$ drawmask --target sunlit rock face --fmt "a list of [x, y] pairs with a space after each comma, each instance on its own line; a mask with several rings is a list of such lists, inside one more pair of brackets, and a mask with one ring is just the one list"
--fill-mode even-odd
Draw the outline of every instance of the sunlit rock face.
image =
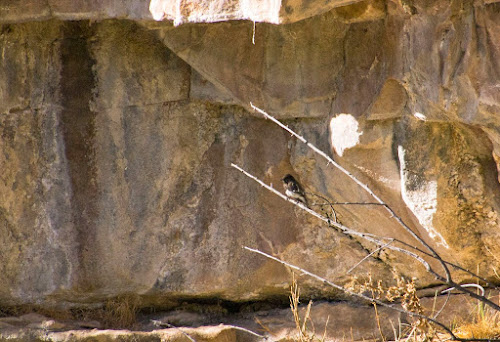
[[[137, 20], [170, 20], [175, 26], [186, 23], [217, 22], [233, 20], [247, 20], [277, 24], [297, 22], [338, 8], [338, 17], [351, 19], [354, 13], [356, 21], [379, 19], [383, 17], [385, 5], [383, 1], [343, 0], [326, 1], [296, 0], [211, 0], [206, 1], [178, 0], [174, 1], [164, 0], [112, 0], [93, 2], [82, 0], [69, 1], [57, 0], [50, 0], [42, 2], [35, 0], [29, 0], [22, 3], [11, 2], [0, 7], [0, 17], [3, 22], [13, 22], [56, 19], [63, 20], [102, 20], [111, 18]], [[345, 5], [351, 5], [349, 11], [345, 11]]]
[[353, 8], [358, 20], [370, 20], [382, 18], [384, 11], [383, 1], [341, 0], [328, 1], [280, 0], [264, 0], [254, 1], [246, 0], [224, 1], [220, 0], [200, 1], [180, 0], [182, 1], [152, 0], [149, 6], [149, 10], [153, 18], [158, 21], [166, 19], [172, 20], [175, 26], [186, 23], [215, 22], [233, 20], [250, 20], [256, 22], [263, 22], [275, 24], [291, 23], [305, 19], [328, 12], [337, 7], [339, 18], [351, 15], [345, 13], [343, 7], [354, 4]]
[[[346, 273], [377, 247], [346, 237], [276, 197], [229, 166], [234, 162], [281, 191], [281, 177], [290, 172], [304, 185], [311, 203], [323, 202], [315, 193], [335, 202], [374, 202], [371, 196], [289, 134], [250, 109], [250, 102], [269, 112], [331, 156], [387, 202], [417, 233], [445, 257], [492, 277], [500, 250], [498, 239], [500, 128], [499, 64], [500, 56], [500, 4], [495, 2], [387, 1], [331, 2], [328, 8], [314, 2], [282, 1], [280, 6], [271, 2], [258, 13], [245, 2], [233, 2], [233, 16], [214, 2], [209, 12], [180, 0], [181, 15], [176, 17], [164, 2], [103, 2], [87, 8], [53, 0], [48, 7], [34, 2], [23, 10], [13, 5], [0, 8], [0, 232], [0, 297], [4, 303], [49, 303], [59, 305], [95, 302], [124, 293], [136, 293], [155, 305], [165, 305], [165, 298], [210, 297], [239, 301], [285, 297], [291, 274], [282, 266], [246, 251], [241, 246], [256, 247], [340, 283], [371, 272], [390, 280], [392, 270], [418, 278], [422, 287], [435, 282], [417, 262], [385, 250]], [[415, 243], [379, 205], [333, 205], [341, 223], [352, 228]], [[304, 278], [305, 292], [324, 298], [338, 298], [340, 294]], [[189, 22], [223, 21], [231, 18], [250, 20], [195, 24]], [[317, 208], [331, 214], [329, 206]], [[457, 273], [457, 281], [467, 277]]]

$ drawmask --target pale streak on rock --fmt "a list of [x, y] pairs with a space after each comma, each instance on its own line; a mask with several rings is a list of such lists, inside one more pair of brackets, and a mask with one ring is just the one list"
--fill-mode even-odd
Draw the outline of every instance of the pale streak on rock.
[[405, 203], [417, 218], [422, 227], [428, 232], [429, 236], [442, 246], [449, 249], [449, 246], [443, 236], [433, 227], [433, 219], [434, 215], [437, 211], [437, 181], [431, 181], [419, 186], [417, 190], [409, 190], [408, 186], [410, 181], [405, 163], [405, 152], [403, 146], [398, 146], [398, 155], [400, 163], [401, 189], [401, 195]]

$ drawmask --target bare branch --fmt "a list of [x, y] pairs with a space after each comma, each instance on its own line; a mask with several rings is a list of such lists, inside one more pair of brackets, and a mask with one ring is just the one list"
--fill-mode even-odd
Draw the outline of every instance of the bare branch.
[[341, 291], [349, 295], [363, 299], [371, 303], [375, 303], [379, 305], [410, 316], [424, 319], [440, 327], [447, 332], [451, 336], [452, 340], [464, 342], [472, 341], [485, 342], [500, 342], [500, 339], [464, 338], [458, 338], [447, 326], [433, 318], [420, 314], [408, 311], [403, 309], [376, 299], [348, 290], [343, 287], [317, 275], [302, 268], [270, 255], [257, 249], [255, 249], [245, 246], [241, 246], [245, 249], [251, 252], [261, 255], [284, 265], [292, 269], [300, 272]]
[[384, 245], [379, 247], [367, 255], [361, 260], [356, 264], [349, 269], [346, 273], [348, 274], [351, 272], [363, 262], [378, 251], [382, 250], [383, 249], [395, 241], [393, 239], [386, 244]]
[[374, 205], [383, 206], [386, 205], [382, 203], [366, 202], [331, 202], [331, 204], [340, 205]]
[[[450, 296], [450, 292], [449, 294], [448, 292], [444, 303], [438, 312], [435, 313], [437, 314], [434, 314], [433, 318], [436, 319], [437, 319], [437, 318], [441, 313], [444, 309], [449, 300]], [[437, 292], [436, 295], [437, 297]]]
[[250, 103], [250, 106], [255, 110], [287, 131], [309, 147], [315, 152], [327, 160], [328, 163], [333, 165], [347, 176], [367, 192], [390, 213], [390, 217], [395, 219], [407, 232], [427, 249], [441, 264], [446, 275], [446, 282], [451, 281], [451, 274], [446, 264], [435, 250], [411, 229], [399, 216], [366, 185], [360, 181], [352, 174], [335, 161], [325, 153], [309, 142], [303, 137], [296, 133], [291, 129], [261, 109]]
[[[329, 164], [333, 165], [349, 177], [373, 197], [378, 203], [378, 205], [382, 205], [399, 224], [413, 237], [430, 252], [425, 252], [415, 247], [411, 247], [422, 253], [439, 261], [445, 273], [445, 278], [432, 269], [429, 263], [420, 256], [405, 249], [394, 246], [388, 246], [385, 248], [406, 254], [420, 262], [426, 269], [430, 273], [434, 275], [437, 279], [466, 294], [483, 302], [496, 310], [500, 311], [500, 306], [468, 289], [463, 287], [452, 280], [448, 265], [464, 271], [484, 281], [484, 279], [467, 270], [442, 259], [440, 255], [408, 226], [404, 222], [401, 218], [366, 185], [360, 181], [353, 175], [337, 163], [325, 153], [310, 143], [303, 137], [299, 135], [276, 119], [251, 103], [250, 104], [252, 108], [262, 114], [265, 118], [269, 119], [287, 131], [305, 144], [315, 152], [327, 160]], [[358, 232], [346, 227], [319, 214], [299, 203], [285, 196], [249, 174], [234, 164], [230, 164], [234, 167], [238, 169], [284, 199], [295, 204], [314, 216], [328, 223], [329, 227], [333, 227], [346, 234], [359, 237], [381, 246], [385, 244], [382, 240], [392, 240], [389, 238], [381, 238], [371, 234]], [[398, 240], [392, 239], [404, 244], [409, 245]]]
[[332, 202], [330, 201], [325, 197], [316, 193], [311, 192], [307, 192], [308, 195], [313, 195], [311, 196], [319, 198], [325, 201], [325, 203], [313, 203], [316, 205], [322, 205], [327, 204], [330, 206], [335, 222], [338, 222], [337, 215]]
[[429, 321], [435, 324], [440, 327], [452, 336], [453, 339], [457, 340], [461, 340], [453, 334], [453, 333], [447, 326], [440, 322], [430, 317], [416, 313], [404, 310], [404, 309], [388, 304], [377, 299], [371, 298], [362, 294], [351, 291], [343, 287], [317, 275], [304, 269], [275, 257], [268, 254], [257, 249], [254, 249], [243, 245], [243, 248], [251, 252], [259, 254], [297, 271], [298, 271], [332, 287], [341, 291], [351, 296], [355, 297], [360, 298], [371, 303], [375, 303], [381, 306], [386, 307], [413, 317], [421, 318]]
[[196, 342], [197, 341], [188, 334], [178, 327], [175, 326], [166, 322], [164, 322], [157, 320], [151, 320], [151, 321], [155, 326], [162, 327], [162, 326], [178, 330], [192, 342]]
[[272, 187], [266, 184], [260, 180], [256, 177], [247, 172], [237, 165], [231, 162], [231, 166], [244, 174], [248, 177], [252, 179], [268, 190], [272, 192], [283, 199], [296, 205], [310, 214], [326, 222], [329, 222], [330, 220], [321, 215], [317, 213], [313, 210], [309, 208], [302, 203], [286, 196]]
[[[494, 303], [483, 296], [478, 295], [474, 292], [467, 289], [449, 279], [445, 278], [439, 274], [432, 268], [428, 262], [419, 255], [403, 248], [387, 244], [387, 241], [399, 242], [411, 247], [412, 246], [396, 239], [386, 237], [382, 237], [369, 233], [358, 232], [337, 222], [333, 222], [330, 218], [324, 216], [307, 207], [302, 203], [294, 200], [286, 196], [272, 187], [266, 184], [237, 165], [231, 162], [231, 166], [238, 170], [281, 198], [295, 205], [321, 220], [327, 223], [329, 227], [335, 228], [346, 235], [359, 237], [372, 243], [378, 246], [382, 246], [386, 245], [385, 248], [391, 250], [407, 255], [421, 263], [430, 274], [434, 275], [435, 278], [462, 292], [467, 294], [473, 298], [477, 299], [496, 310], [500, 311], [500, 306]], [[421, 251], [429, 256], [434, 257], [431, 254]]]
[[405, 254], [413, 258], [422, 264], [428, 272], [432, 274], [439, 280], [444, 282], [447, 280], [432, 269], [429, 263], [420, 256], [405, 249], [396, 246], [386, 245], [388, 241], [393, 241], [393, 238], [380, 237], [370, 233], [359, 232], [343, 225], [337, 222], [335, 222], [307, 207], [302, 203], [289, 198], [272, 187], [266, 184], [237, 165], [231, 162], [231, 166], [235, 168], [247, 176], [255, 181], [268, 190], [274, 193], [283, 199], [294, 204], [312, 215], [325, 222], [331, 227], [335, 228], [344, 234], [361, 238], [371, 242], [378, 246], [386, 246], [385, 248]]
[[256, 337], [262, 338], [263, 339], [267, 339], [266, 336], [256, 333], [248, 329], [242, 327], [231, 325], [224, 325], [227, 327], [234, 329], [243, 331], [248, 333]]
[[[450, 266], [458, 270], [466, 273], [470, 275], [487, 284], [493, 288], [499, 288], [494, 284], [490, 281], [485, 278], [482, 277], [467, 269], [443, 259], [444, 262]], [[395, 242], [399, 243], [405, 246], [413, 249], [427, 256], [432, 257], [433, 257], [433, 255], [417, 247], [403, 241], [395, 238], [394, 241]]]

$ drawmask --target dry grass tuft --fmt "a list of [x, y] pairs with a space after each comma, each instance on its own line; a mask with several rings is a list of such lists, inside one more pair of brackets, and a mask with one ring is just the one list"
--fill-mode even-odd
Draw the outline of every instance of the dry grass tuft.
[[96, 321], [102, 325], [102, 328], [109, 329], [131, 329], [135, 327], [137, 323], [136, 315], [139, 311], [141, 302], [140, 297], [136, 294], [124, 294], [119, 296], [111, 298], [105, 301], [102, 306], [84, 307], [75, 308], [71, 310], [72, 319], [85, 322]]
[[[295, 340], [302, 342], [308, 342], [317, 341], [324, 342], [326, 337], [326, 331], [328, 323], [328, 318], [325, 325], [325, 329], [322, 337], [318, 337], [315, 332], [315, 328], [310, 316], [311, 312], [312, 301], [309, 301], [303, 319], [301, 319], [299, 314], [300, 292], [294, 273], [292, 273], [292, 284], [290, 290], [290, 307], [293, 314], [298, 336]], [[310, 323], [311, 328], [309, 330], [308, 323]]]
[[[425, 315], [425, 313], [418, 296], [415, 284], [415, 279], [407, 280], [404, 278], [395, 275], [396, 285], [390, 286], [385, 286], [381, 280], [375, 281], [370, 274], [368, 278], [364, 283], [361, 283], [355, 278], [349, 287], [351, 291], [360, 293], [367, 292], [371, 293], [373, 299], [384, 299], [390, 302], [400, 301], [402, 308], [409, 312], [415, 313], [421, 315]], [[406, 340], [419, 341], [425, 342], [433, 340], [436, 336], [436, 332], [433, 326], [425, 319], [421, 318], [409, 317], [411, 325], [404, 333]], [[376, 315], [378, 321], [378, 313], [375, 305]]]
[[493, 321], [483, 320], [479, 322], [462, 325], [453, 331], [457, 337], [465, 339], [471, 339], [475, 338], [486, 339], [500, 339], [500, 327], [498, 322]]
[[115, 298], [107, 300], [102, 310], [102, 321], [104, 325], [113, 328], [132, 328], [136, 323], [136, 316], [140, 307], [140, 299], [138, 295], [134, 294], [125, 294]]
[[477, 338], [486, 339], [500, 339], [500, 312], [496, 312], [489, 308], [485, 308], [483, 303], [479, 303], [477, 307], [477, 314], [475, 320], [471, 323], [465, 323], [460, 325], [454, 329], [454, 332], [457, 337], [467, 339]]

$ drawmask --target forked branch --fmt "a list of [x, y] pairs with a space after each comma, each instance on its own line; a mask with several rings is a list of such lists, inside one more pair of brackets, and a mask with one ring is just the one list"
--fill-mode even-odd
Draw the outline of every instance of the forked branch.
[[423, 319], [433, 323], [441, 328], [449, 334], [453, 340], [460, 341], [475, 341], [484, 342], [488, 341], [493, 342], [500, 342], [500, 339], [494, 339], [468, 338], [466, 339], [460, 338], [453, 333], [453, 331], [444, 324], [434, 318], [424, 315], [409, 311], [394, 305], [388, 304], [380, 300], [369, 297], [362, 294], [351, 291], [341, 286], [302, 268], [285, 261], [254, 248], [243, 246], [243, 248], [253, 253], [259, 254], [265, 257], [275, 261], [292, 269], [300, 272], [319, 281], [354, 297], [360, 298], [371, 303], [376, 303], [376, 304], [407, 315]]
[[[352, 174], [336, 162], [324, 152], [319, 149], [304, 138], [282, 123], [261, 109], [250, 103], [251, 107], [268, 119], [272, 121], [302, 142], [326, 160], [331, 164], [341, 171], [367, 192], [382, 206], [390, 213], [390, 217], [395, 219], [399, 225], [423, 246], [428, 250], [425, 254], [439, 261], [444, 271], [445, 277], [434, 271], [426, 261], [419, 256], [405, 249], [393, 246], [388, 246], [385, 248], [399, 251], [411, 256], [424, 265], [428, 271], [432, 274], [439, 280], [474, 298], [479, 300], [498, 311], [500, 311], [500, 306], [468, 289], [464, 288], [459, 284], [455, 283], [452, 279], [448, 264], [458, 269], [464, 269], [457, 265], [454, 265], [442, 259], [440, 255], [426, 242], [419, 236], [383, 201], [365, 184], [360, 181]], [[365, 233], [360, 233], [339, 224], [328, 219], [326, 222], [331, 226], [335, 227], [347, 234], [357, 236], [364, 235], [362, 237], [375, 243], [382, 246], [381, 240], [377, 241], [377, 237]], [[322, 216], [316, 213], [315, 216]]]
[[429, 272], [441, 281], [445, 281], [445, 279], [432, 269], [429, 263], [420, 256], [414, 253], [402, 248], [388, 244], [386, 243], [394, 240], [392, 238], [382, 237], [369, 233], [360, 232], [347, 227], [337, 222], [333, 222], [330, 218], [326, 217], [307, 207], [305, 205], [286, 196], [272, 187], [266, 184], [237, 165], [231, 162], [231, 166], [238, 170], [250, 178], [257, 182], [262, 186], [285, 200], [295, 205], [321, 220], [327, 223], [330, 227], [335, 228], [339, 231], [347, 235], [360, 238], [368, 241], [378, 246], [385, 246], [384, 248], [396, 251], [412, 257], [423, 265], [426, 269]]
[[279, 126], [287, 131], [309, 147], [311, 149], [325, 159], [328, 163], [334, 166], [346, 175], [368, 193], [390, 213], [390, 217], [395, 219], [407, 232], [427, 249], [433, 256], [436, 259], [440, 262], [446, 275], [446, 282], [451, 281], [451, 274], [446, 264], [434, 249], [413, 231], [399, 216], [366, 185], [359, 180], [351, 173], [336, 162], [324, 152], [288, 127], [261, 109], [250, 103], [250, 106], [255, 110], [261, 114], [267, 119], [271, 120]]

